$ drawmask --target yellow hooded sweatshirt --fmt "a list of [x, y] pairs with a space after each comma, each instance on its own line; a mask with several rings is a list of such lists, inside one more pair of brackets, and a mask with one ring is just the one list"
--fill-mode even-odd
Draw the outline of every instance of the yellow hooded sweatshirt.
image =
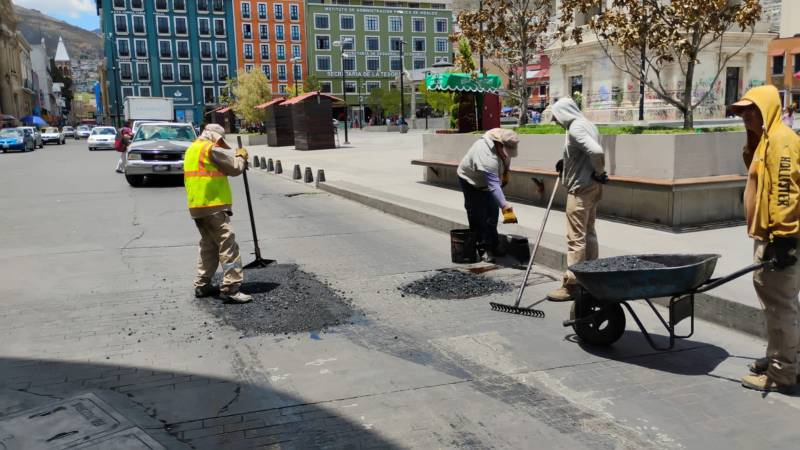
[[[764, 123], [764, 131], [760, 137], [748, 131], [748, 144], [745, 148], [744, 155], [745, 164], [748, 168], [748, 177], [744, 195], [744, 203], [749, 235], [755, 239], [768, 242], [777, 237], [800, 237], [800, 137], [782, 122], [781, 117], [782, 108], [779, 94], [775, 86], [760, 86], [749, 90], [742, 99], [752, 101], [759, 109]], [[750, 151], [752, 146], [756, 146], [754, 151]]]

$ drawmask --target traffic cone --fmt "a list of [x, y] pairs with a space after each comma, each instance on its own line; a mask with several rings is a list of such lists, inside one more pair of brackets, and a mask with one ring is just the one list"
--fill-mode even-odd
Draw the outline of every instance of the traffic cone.
[[299, 164], [295, 164], [294, 166], [292, 178], [294, 180], [298, 180], [302, 178], [301, 174], [301, 170]]
[[313, 182], [314, 180], [312, 172], [312, 170], [309, 166], [305, 168], [304, 177], [304, 182], [309, 183]]
[[282, 174], [283, 170], [282, 169], [282, 165], [280, 160], [276, 160], [275, 165], [275, 174]]

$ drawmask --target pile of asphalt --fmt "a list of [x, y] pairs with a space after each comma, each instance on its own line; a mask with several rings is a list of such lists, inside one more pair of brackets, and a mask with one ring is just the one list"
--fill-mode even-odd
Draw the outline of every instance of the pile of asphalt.
[[480, 275], [461, 271], [448, 270], [439, 272], [435, 274], [409, 283], [398, 288], [404, 295], [411, 295], [429, 299], [443, 299], [448, 300], [473, 298], [511, 290], [512, 286], [505, 282]]
[[666, 267], [665, 264], [644, 259], [634, 256], [621, 256], [587, 261], [578, 263], [571, 267], [572, 270], [578, 272], [609, 272], [628, 271], [653, 269]]
[[[268, 334], [286, 334], [323, 331], [330, 327], [351, 323], [355, 315], [355, 311], [350, 301], [326, 283], [319, 280], [312, 274], [300, 270], [296, 265], [284, 264], [273, 264], [265, 268], [245, 269], [245, 280], [240, 290], [253, 296], [253, 300], [245, 304], [230, 303], [212, 299], [200, 299], [206, 302], [212, 313], [224, 324], [232, 326], [242, 332], [243, 336], [252, 336]], [[215, 285], [220, 281], [216, 278]]]

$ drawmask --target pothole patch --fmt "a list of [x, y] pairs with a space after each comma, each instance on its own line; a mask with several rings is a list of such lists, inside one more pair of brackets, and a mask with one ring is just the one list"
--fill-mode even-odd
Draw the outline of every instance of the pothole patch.
[[430, 299], [455, 300], [473, 298], [509, 291], [513, 288], [508, 282], [473, 273], [454, 270], [446, 270], [403, 285], [398, 288], [404, 295], [415, 296]]

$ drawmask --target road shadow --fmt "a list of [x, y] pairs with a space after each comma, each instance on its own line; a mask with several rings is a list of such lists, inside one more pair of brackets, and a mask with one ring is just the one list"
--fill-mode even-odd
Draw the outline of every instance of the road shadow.
[[184, 180], [182, 174], [180, 175], [168, 175], [150, 176], [146, 176], [143, 184], [137, 187], [138, 189], [145, 188], [161, 188], [184, 187]]
[[[187, 372], [177, 372], [134, 366], [31, 359], [0, 358], [0, 427], [3, 421], [26, 410], [39, 407], [81, 394], [93, 393], [142, 430], [168, 448], [217, 449], [234, 448], [252, 448], [276, 445], [282, 448], [312, 449], [319, 448], [400, 448], [361, 422], [343, 414], [346, 410], [356, 417], [359, 412], [354, 409], [346, 409], [352, 402], [329, 401], [316, 403], [270, 386], [267, 374], [261, 374], [263, 381], [246, 383], [236, 380], [206, 376]], [[73, 431], [51, 428], [40, 431], [53, 436]], [[259, 379], [259, 374], [253, 373], [251, 378]]]

